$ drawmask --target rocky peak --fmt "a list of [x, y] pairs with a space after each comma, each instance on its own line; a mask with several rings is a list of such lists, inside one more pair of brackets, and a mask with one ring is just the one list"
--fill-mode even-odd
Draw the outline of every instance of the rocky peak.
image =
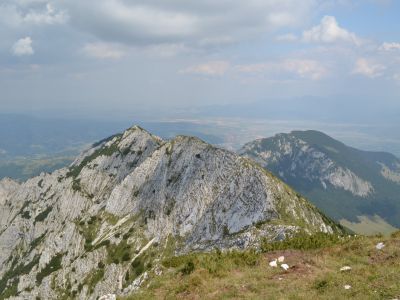
[[19, 187], [20, 184], [16, 181], [13, 180], [9, 178], [5, 178], [0, 180], [0, 205], [4, 204], [1, 201], [1, 200], [6, 198], [8, 194], [15, 190]]
[[356, 196], [365, 197], [373, 193], [374, 189], [372, 184], [355, 173], [346, 166], [339, 163], [335, 159], [331, 157], [330, 152], [335, 152], [335, 149], [327, 145], [319, 148], [315, 142], [320, 136], [324, 140], [333, 140], [319, 131], [306, 131], [306, 134], [312, 135], [314, 139], [307, 141], [298, 137], [302, 137], [302, 132], [295, 131], [289, 134], [278, 134], [271, 138], [258, 140], [246, 144], [240, 151], [241, 155], [254, 159], [267, 169], [272, 169], [284, 180], [294, 180], [300, 177], [306, 180], [311, 184], [318, 184], [325, 189], [329, 186], [347, 191]]

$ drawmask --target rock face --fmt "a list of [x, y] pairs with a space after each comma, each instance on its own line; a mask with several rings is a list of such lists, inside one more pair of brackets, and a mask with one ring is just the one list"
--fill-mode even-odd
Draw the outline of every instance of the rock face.
[[122, 134], [111, 137], [98, 143], [78, 157], [70, 167], [58, 170], [51, 174], [42, 174], [21, 184], [5, 179], [0, 182], [0, 299], [12, 297], [23, 299], [39, 297], [43, 299], [77, 298], [82, 299], [95, 299], [100, 296], [121, 295], [137, 290], [143, 282], [160, 272], [159, 260], [172, 255], [194, 250], [203, 251], [211, 250], [217, 247], [223, 249], [257, 247], [262, 239], [273, 240], [282, 239], [298, 231], [331, 233], [340, 232], [339, 228], [304, 199], [275, 177], [253, 162], [228, 151], [216, 148], [195, 138], [179, 136], [169, 141], [163, 141], [138, 127], [132, 127]]
[[400, 192], [400, 161], [391, 154], [385, 153], [361, 151], [347, 146], [320, 132], [314, 131], [295, 131], [288, 134], [278, 134], [273, 137], [254, 141], [245, 145], [239, 152], [243, 156], [253, 159], [267, 169], [305, 195], [324, 212], [337, 220], [344, 218], [355, 221], [357, 216], [366, 215], [379, 215], [391, 224], [400, 227], [400, 204], [398, 196]]

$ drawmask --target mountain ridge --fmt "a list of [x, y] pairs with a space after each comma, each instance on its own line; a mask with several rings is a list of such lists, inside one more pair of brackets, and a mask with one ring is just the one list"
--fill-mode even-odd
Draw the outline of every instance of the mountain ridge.
[[387, 222], [395, 227], [399, 227], [400, 205], [397, 196], [400, 192], [400, 160], [391, 153], [364, 151], [349, 147], [321, 132], [313, 130], [308, 131], [293, 131], [289, 133], [278, 134], [270, 138], [260, 139], [248, 143], [238, 152], [244, 156], [252, 158], [264, 167], [305, 195], [324, 212], [338, 221], [344, 219], [354, 222], [358, 222], [358, 217], [366, 215], [372, 217], [376, 216], [381, 217]]
[[103, 140], [81, 154], [69, 167], [36, 177], [19, 184], [6, 179], [0, 182], [0, 282], [1, 300], [10, 296], [25, 297], [40, 297], [48, 299], [71, 298], [92, 299], [110, 293], [124, 295], [134, 292], [144, 282], [158, 273], [160, 259], [194, 251], [210, 251], [214, 249], [242, 249], [259, 247], [261, 242], [285, 239], [299, 232], [315, 233], [320, 232], [341, 234], [343, 230], [302, 197], [277, 178], [250, 160], [241, 157], [232, 152], [215, 147], [196, 138], [180, 136], [168, 141], [164, 141], [135, 125], [122, 133]]

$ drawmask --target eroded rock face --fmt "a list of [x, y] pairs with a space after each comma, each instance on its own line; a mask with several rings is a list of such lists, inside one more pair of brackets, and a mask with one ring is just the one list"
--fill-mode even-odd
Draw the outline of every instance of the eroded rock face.
[[292, 177], [297, 177], [309, 181], [310, 184], [317, 184], [326, 189], [328, 185], [351, 193], [355, 196], [366, 197], [374, 192], [374, 186], [369, 182], [361, 178], [348, 168], [341, 166], [324, 152], [293, 135], [289, 134], [278, 134], [267, 142], [264, 140], [259, 140], [246, 144], [240, 151], [241, 155], [254, 159], [267, 169], [271, 168], [275, 170], [281, 178], [286, 179]]
[[400, 184], [400, 162], [396, 162], [391, 164], [386, 165], [385, 163], [378, 162], [378, 163], [381, 167], [381, 175], [387, 179], [398, 184]]
[[50, 174], [42, 174], [21, 184], [8, 180], [0, 181], [0, 291], [4, 297], [55, 299], [62, 297], [93, 299], [103, 295], [125, 294], [138, 289], [141, 283], [161, 270], [158, 262], [161, 257], [194, 250], [210, 250], [216, 247], [223, 249], [257, 247], [263, 237], [271, 240], [282, 239], [299, 230], [310, 232], [332, 232], [340, 230], [303, 198], [255, 163], [230, 152], [216, 148], [195, 138], [180, 136], [170, 141], [163, 141], [138, 127], [132, 127], [123, 133], [100, 142], [79, 156], [69, 168], [62, 169]]

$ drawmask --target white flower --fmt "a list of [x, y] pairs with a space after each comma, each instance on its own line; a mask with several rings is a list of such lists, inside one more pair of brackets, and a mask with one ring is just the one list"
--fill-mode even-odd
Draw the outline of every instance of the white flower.
[[345, 266], [341, 268], [340, 267], [340, 271], [348, 271], [352, 269], [350, 266]]
[[350, 285], [344, 285], [344, 289], [348, 290], [352, 287]]
[[275, 260], [272, 261], [268, 264], [272, 267], [277, 267], [277, 261]]
[[103, 296], [102, 296], [98, 299], [101, 300], [116, 300], [116, 295], [114, 294], [108, 294]]
[[282, 264], [281, 267], [282, 268], [285, 270], [288, 270], [289, 268], [290, 267], [286, 264]]
[[376, 249], [380, 250], [384, 248], [385, 246], [383, 242], [381, 242], [376, 245]]

